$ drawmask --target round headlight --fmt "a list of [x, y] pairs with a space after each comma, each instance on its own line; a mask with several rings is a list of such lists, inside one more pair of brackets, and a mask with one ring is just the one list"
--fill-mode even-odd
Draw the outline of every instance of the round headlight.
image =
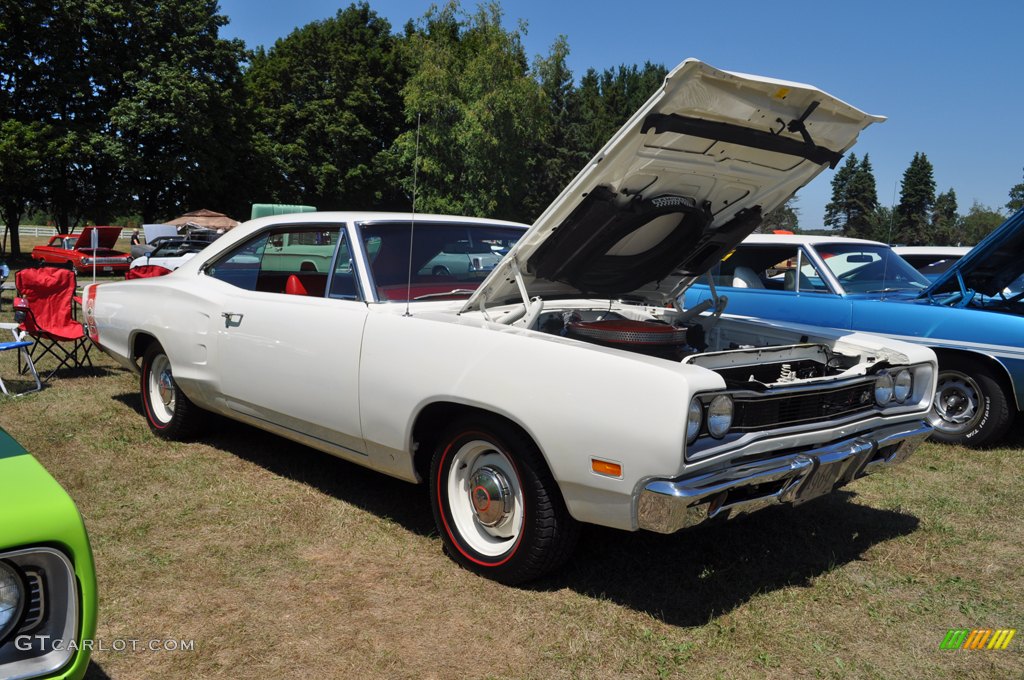
[[888, 373], [881, 373], [876, 378], [874, 388], [874, 395], [877, 403], [882, 406], [886, 405], [893, 399], [894, 383], [892, 375]]
[[703, 415], [703, 408], [699, 399], [694, 397], [689, 404], [687, 426], [687, 433], [686, 438], [687, 444], [692, 444], [697, 438], [700, 432]]
[[913, 381], [911, 372], [908, 370], [902, 370], [896, 373], [894, 380], [893, 396], [896, 401], [900, 403], [905, 402], [912, 392]]
[[21, 580], [18, 574], [5, 563], [0, 562], [0, 641], [1, 643], [17, 624], [21, 615], [24, 599], [24, 593]]
[[732, 398], [726, 395], [719, 395], [714, 398], [708, 408], [708, 430], [711, 435], [716, 438], [722, 438], [728, 431], [732, 424], [733, 418], [733, 402]]

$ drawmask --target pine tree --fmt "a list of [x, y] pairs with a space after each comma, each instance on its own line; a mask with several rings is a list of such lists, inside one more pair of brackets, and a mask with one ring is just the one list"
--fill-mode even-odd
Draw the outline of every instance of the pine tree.
[[936, 197], [932, 213], [932, 245], [957, 245], [962, 238], [958, 228], [959, 216], [957, 212], [957, 201], [955, 192], [951, 187], [947, 192], [943, 192]]
[[872, 219], [878, 207], [876, 184], [868, 154], [866, 154], [857, 166], [855, 171], [849, 181], [846, 192], [846, 210], [847, 214], [844, 235], [859, 238], [876, 238], [873, 221]]
[[922, 245], [930, 242], [930, 217], [932, 208], [935, 202], [935, 184], [932, 166], [924, 153], [918, 152], [914, 156], [903, 176], [900, 201], [896, 209], [896, 242], [907, 245]]
[[823, 221], [825, 225], [834, 229], [845, 230], [848, 217], [848, 210], [847, 197], [849, 184], [858, 170], [858, 162], [855, 154], [850, 154], [843, 166], [835, 173], [832, 179], [832, 198], [825, 208], [825, 213]]

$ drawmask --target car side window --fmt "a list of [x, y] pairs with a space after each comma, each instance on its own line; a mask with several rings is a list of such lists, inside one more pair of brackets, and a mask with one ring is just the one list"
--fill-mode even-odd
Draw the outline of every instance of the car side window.
[[357, 285], [355, 267], [347, 239], [343, 232], [340, 239], [337, 255], [332, 275], [329, 294], [331, 298], [356, 300], [360, 298]]
[[[206, 268], [206, 274], [243, 289], [269, 293], [321, 297], [325, 296], [335, 251], [344, 240], [340, 226], [307, 225], [283, 227], [266, 231], [241, 244]], [[345, 261], [350, 260], [346, 247]]]
[[797, 245], [759, 245], [741, 246], [725, 257], [712, 273], [716, 287], [758, 289], [799, 292], [829, 292], [827, 285], [815, 266], [801, 252]]

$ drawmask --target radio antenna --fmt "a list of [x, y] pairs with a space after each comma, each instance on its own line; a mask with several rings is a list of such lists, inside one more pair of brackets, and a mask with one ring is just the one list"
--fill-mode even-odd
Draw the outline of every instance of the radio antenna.
[[[896, 181], [894, 180], [892, 199], [892, 209], [890, 210], [888, 232], [886, 239], [887, 245], [892, 246], [892, 241], [895, 217], [896, 209], [895, 196], [896, 198]], [[890, 256], [892, 252], [891, 250], [885, 257], [883, 264], [882, 293], [882, 298], [886, 298], [887, 278], [887, 270]]]
[[404, 316], [410, 317], [411, 284], [413, 257], [413, 247], [416, 212], [418, 159], [421, 123], [421, 113], [417, 113], [417, 120], [416, 139], [413, 170], [412, 216], [411, 214], [407, 282], [406, 309]]

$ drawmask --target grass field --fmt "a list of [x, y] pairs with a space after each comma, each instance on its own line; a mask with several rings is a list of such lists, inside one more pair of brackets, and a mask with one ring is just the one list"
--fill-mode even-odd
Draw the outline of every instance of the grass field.
[[[443, 555], [423, 490], [239, 424], [218, 420], [209, 435], [192, 444], [167, 443], [151, 435], [140, 412], [137, 378], [99, 355], [95, 372], [58, 374], [41, 394], [0, 401], [0, 424], [34, 453], [75, 498], [88, 524], [101, 588], [98, 639], [194, 640], [193, 651], [99, 652], [92, 657], [91, 678], [253, 678], [286, 677], [479, 678], [1022, 677], [1024, 631], [1003, 651], [939, 651], [948, 628], [1024, 628], [1024, 532], [1019, 516], [1024, 500], [1020, 428], [1005, 448], [982, 452], [927, 444], [901, 468], [861, 480], [840, 492], [798, 508], [771, 509], [734, 522], [669, 536], [587, 528], [573, 561], [560, 573], [524, 589], [500, 586], [460, 569]], [[14, 358], [0, 353], [0, 372], [10, 377]], [[0, 319], [10, 321], [9, 298]]]

